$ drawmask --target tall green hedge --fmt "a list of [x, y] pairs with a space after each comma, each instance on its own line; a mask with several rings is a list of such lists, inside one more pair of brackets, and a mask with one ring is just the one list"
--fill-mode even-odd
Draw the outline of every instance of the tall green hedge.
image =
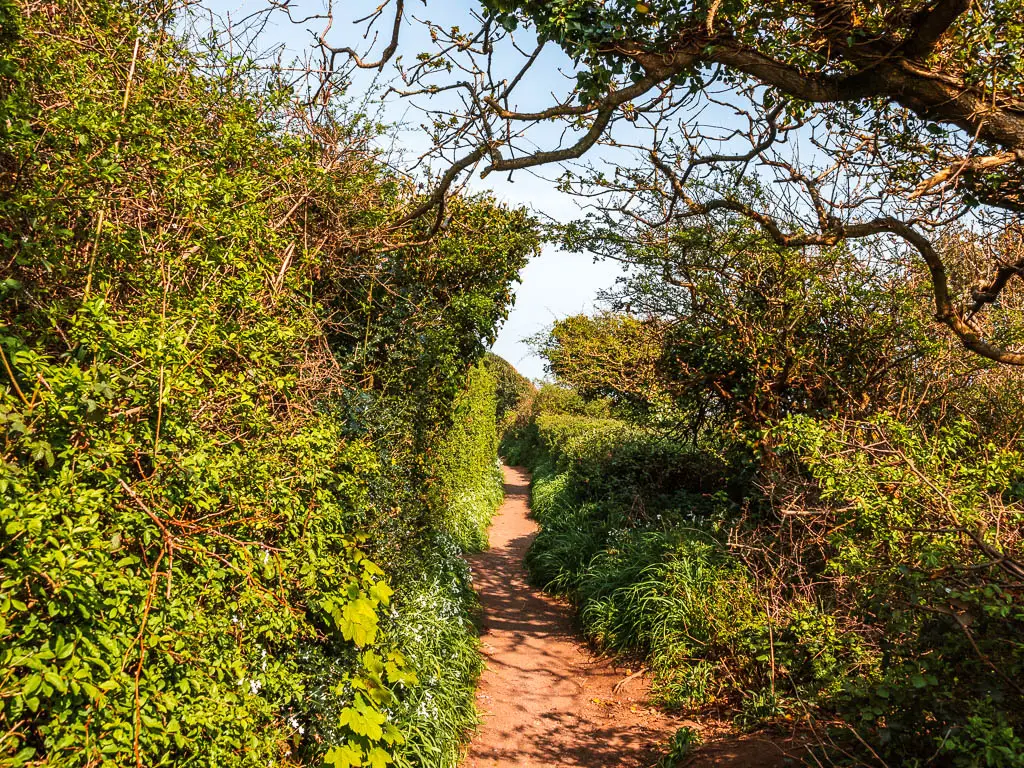
[[497, 459], [496, 382], [488, 369], [481, 363], [469, 372], [467, 389], [455, 404], [456, 422], [434, 456], [439, 480], [435, 487], [436, 497], [435, 505], [441, 512], [439, 527], [450, 534], [465, 551], [479, 551], [487, 547], [487, 531], [492, 517], [503, 497], [503, 477]]
[[511, 283], [537, 241], [529, 218], [478, 197], [452, 201], [446, 234], [417, 246], [423, 231], [393, 232], [386, 226], [414, 193], [372, 158], [374, 128], [338, 108], [312, 125], [284, 86], [250, 74], [245, 61], [190, 51], [170, 35], [162, 9], [103, 0], [0, 5], [5, 45], [0, 73], [0, 608], [0, 765], [111, 766], [387, 765], [454, 766], [465, 730], [475, 722], [472, 687], [480, 665], [468, 614], [473, 602], [458, 544], [478, 537], [476, 522], [450, 515], [428, 489], [443, 485], [454, 499], [472, 478], [430, 458], [472, 415], [455, 402], [509, 304]]
[[497, 429], [502, 434], [527, 418], [533, 399], [537, 392], [535, 385], [527, 378], [518, 372], [508, 361], [490, 351], [485, 357], [483, 362], [490, 374], [494, 377], [496, 384]]

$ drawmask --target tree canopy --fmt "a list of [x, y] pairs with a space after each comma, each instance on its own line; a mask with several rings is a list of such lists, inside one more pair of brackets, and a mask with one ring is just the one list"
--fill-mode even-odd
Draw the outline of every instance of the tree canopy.
[[[1003, 363], [1024, 365], [1024, 353], [991, 340], [977, 318], [1024, 269], [1020, 235], [1024, 170], [1024, 6], [1017, 0], [906, 0], [887, 4], [850, 0], [754, 3], [741, 0], [589, 1], [480, 0], [475, 30], [424, 21], [435, 47], [427, 51], [406, 51], [401, 41], [406, 22], [414, 19], [401, 0], [393, 0], [368, 11], [372, 43], [363, 51], [334, 42], [333, 14], [313, 37], [324, 58], [320, 71], [325, 84], [349, 67], [380, 68], [395, 62], [400, 82], [388, 94], [416, 100], [431, 118], [432, 160], [443, 161], [429, 193], [400, 220], [405, 223], [429, 213], [441, 227], [446, 196], [469, 171], [509, 173], [613, 152], [615, 170], [571, 168], [564, 184], [592, 201], [598, 213], [616, 222], [632, 217], [654, 228], [683, 223], [700, 226], [724, 212], [746, 216], [781, 246], [830, 247], [846, 240], [879, 239], [920, 259], [929, 272], [935, 315], [970, 351]], [[937, 242], [944, 227], [958, 219], [998, 244], [981, 272], [956, 281]], [[545, 47], [557, 47], [574, 62], [562, 92], [553, 91]], [[752, 183], [764, 191], [756, 206], [745, 192]]]

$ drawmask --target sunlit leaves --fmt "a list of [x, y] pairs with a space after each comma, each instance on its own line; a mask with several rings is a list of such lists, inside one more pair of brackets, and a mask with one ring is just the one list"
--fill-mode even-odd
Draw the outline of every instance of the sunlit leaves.
[[325, 756], [325, 763], [334, 768], [350, 768], [363, 765], [362, 759], [363, 753], [361, 749], [346, 744], [339, 746], [330, 748]]
[[346, 640], [350, 640], [360, 647], [373, 643], [376, 637], [378, 620], [375, 610], [375, 603], [365, 598], [358, 598], [345, 604], [341, 611], [341, 616], [338, 622], [339, 628]]
[[382, 739], [384, 734], [382, 726], [386, 721], [386, 716], [370, 707], [362, 697], [357, 695], [353, 706], [343, 710], [339, 723], [349, 728], [358, 735], [363, 736], [372, 741], [378, 741]]
[[[27, 17], [14, 51], [21, 80], [1, 66], [4, 160], [0, 165], [0, 345], [11, 372], [0, 364], [0, 639], [0, 763], [202, 763], [226, 767], [329, 758], [345, 765], [386, 765], [406, 739], [453, 752], [472, 715], [471, 632], [461, 618], [469, 593], [454, 592], [445, 607], [457, 617], [444, 641], [403, 656], [411, 641], [397, 642], [407, 607], [394, 590], [457, 561], [457, 550], [438, 560], [419, 539], [430, 534], [424, 487], [436, 473], [420, 453], [450, 426], [454, 398], [510, 301], [510, 282], [537, 241], [530, 218], [482, 199], [452, 202], [452, 234], [427, 245], [378, 253], [372, 234], [413, 192], [363, 152], [333, 153], [367, 128], [339, 104], [324, 144], [297, 130], [282, 130], [291, 95], [237, 61], [190, 51], [124, 4], [92, 0], [57, 4]], [[449, 685], [451, 703], [444, 722], [421, 719], [409, 733], [422, 665], [431, 670], [430, 686]], [[458, 651], [465, 670], [437, 675], [434, 665]], [[141, 40], [127, 101], [125, 86], [136, 38]]]

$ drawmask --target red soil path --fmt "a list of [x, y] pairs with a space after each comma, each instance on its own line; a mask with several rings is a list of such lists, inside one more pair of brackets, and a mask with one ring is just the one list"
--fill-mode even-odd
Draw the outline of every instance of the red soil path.
[[[614, 665], [612, 660], [595, 657], [577, 638], [569, 605], [528, 586], [522, 560], [538, 529], [528, 515], [528, 474], [522, 469], [505, 467], [506, 497], [490, 531], [491, 549], [469, 559], [483, 611], [482, 643], [487, 665], [476, 696], [483, 722], [470, 748], [463, 768], [648, 768], [656, 763], [662, 748], [680, 725], [697, 724], [673, 719], [647, 705], [648, 681]], [[782, 751], [769, 742], [749, 737], [706, 746], [687, 766], [779, 766]]]
[[629, 673], [616, 669], [608, 659], [596, 659], [577, 639], [569, 606], [528, 586], [522, 560], [538, 528], [528, 517], [528, 475], [519, 468], [505, 468], [506, 498], [490, 532], [491, 549], [469, 560], [483, 608], [483, 648], [487, 664], [478, 692], [478, 705], [484, 721], [470, 748], [465, 768], [574, 766], [640, 768], [657, 762], [657, 747], [671, 737], [678, 725], [645, 704], [645, 682], [637, 677], [614, 689]]

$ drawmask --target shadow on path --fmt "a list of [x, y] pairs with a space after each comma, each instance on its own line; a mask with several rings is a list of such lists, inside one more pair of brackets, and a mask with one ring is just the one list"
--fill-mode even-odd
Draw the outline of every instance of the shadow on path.
[[528, 586], [522, 560], [538, 529], [528, 515], [528, 475], [520, 468], [505, 468], [506, 498], [491, 528], [491, 549], [469, 559], [483, 609], [481, 638], [487, 664], [478, 692], [478, 704], [484, 720], [465, 761], [466, 768], [578, 766], [582, 768], [651, 766], [657, 759], [657, 747], [673, 735], [677, 723], [646, 705], [646, 682], [637, 677], [615, 691], [614, 687], [630, 673], [615, 669], [609, 660], [595, 658], [576, 637], [569, 606]]

